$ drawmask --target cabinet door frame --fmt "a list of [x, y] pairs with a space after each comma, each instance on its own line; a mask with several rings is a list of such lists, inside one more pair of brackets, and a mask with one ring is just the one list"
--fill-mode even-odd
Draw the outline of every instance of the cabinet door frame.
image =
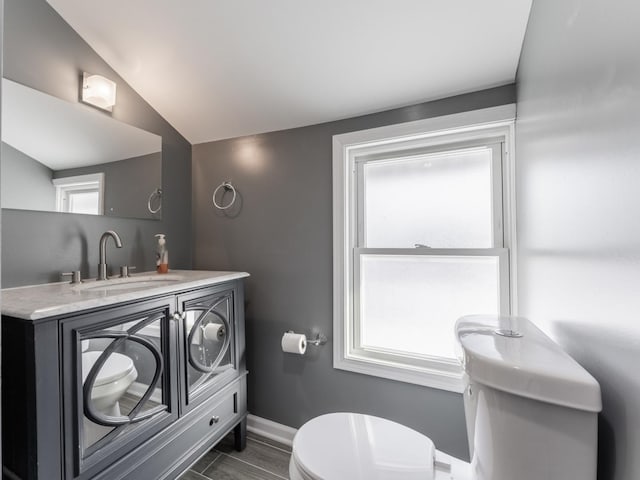
[[[65, 470], [65, 479], [83, 479], [90, 478], [100, 471], [109, 466], [176, 420], [179, 415], [179, 393], [176, 387], [178, 374], [176, 362], [177, 353], [176, 322], [173, 316], [175, 312], [175, 296], [171, 295], [67, 318], [60, 321], [60, 347], [62, 354], [61, 368], [62, 384], [62, 410], [64, 430], [63, 438]], [[151, 316], [164, 313], [162, 320], [164, 369], [161, 384], [164, 392], [168, 392], [167, 402], [168, 410], [138, 424], [134, 428], [114, 436], [112, 440], [85, 457], [81, 442], [84, 413], [82, 408], [83, 402], [82, 380], [81, 335], [136, 319], [142, 316]]]
[[181, 401], [181, 415], [191, 410], [204, 402], [227, 384], [236, 379], [246, 371], [244, 353], [245, 355], [244, 324], [241, 320], [244, 309], [244, 299], [242, 290], [237, 282], [218, 285], [178, 295], [177, 298], [178, 312], [182, 313], [186, 311], [189, 305], [193, 305], [202, 300], [218, 298], [226, 294], [230, 294], [230, 302], [229, 323], [231, 327], [232, 338], [230, 344], [233, 368], [216, 376], [199, 386], [190, 396], [188, 383], [189, 353], [188, 338], [185, 327], [185, 318], [179, 319], [178, 336], [179, 349], [178, 360]]

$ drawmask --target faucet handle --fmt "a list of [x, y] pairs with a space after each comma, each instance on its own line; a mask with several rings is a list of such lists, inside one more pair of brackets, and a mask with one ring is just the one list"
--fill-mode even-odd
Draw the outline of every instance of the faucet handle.
[[132, 276], [130, 275], [131, 271], [136, 269], [136, 267], [134, 266], [130, 266], [124, 265], [120, 267], [120, 278], [124, 278]]
[[60, 274], [62, 278], [63, 277], [69, 276], [71, 279], [70, 283], [73, 284], [77, 284], [82, 282], [81, 276], [81, 272], [78, 270], [71, 272], [65, 272]]

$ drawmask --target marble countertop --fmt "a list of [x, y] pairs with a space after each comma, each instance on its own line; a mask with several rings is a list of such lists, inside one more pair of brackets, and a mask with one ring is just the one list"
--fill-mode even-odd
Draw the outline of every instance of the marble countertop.
[[3, 315], [29, 320], [36, 320], [55, 316], [73, 314], [82, 311], [151, 297], [215, 284], [250, 276], [245, 272], [182, 270], [172, 270], [166, 274], [158, 274], [154, 272], [136, 273], [125, 279], [115, 278], [103, 281], [87, 280], [75, 285], [65, 282], [2, 289], [1, 311]]

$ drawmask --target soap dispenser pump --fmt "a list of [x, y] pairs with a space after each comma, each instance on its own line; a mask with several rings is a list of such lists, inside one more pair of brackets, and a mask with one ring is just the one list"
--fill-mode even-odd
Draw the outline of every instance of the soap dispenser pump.
[[156, 234], [155, 237], [158, 238], [158, 241], [156, 253], [156, 264], [158, 273], [168, 273], [169, 268], [168, 261], [168, 252], [166, 244], [165, 234]]

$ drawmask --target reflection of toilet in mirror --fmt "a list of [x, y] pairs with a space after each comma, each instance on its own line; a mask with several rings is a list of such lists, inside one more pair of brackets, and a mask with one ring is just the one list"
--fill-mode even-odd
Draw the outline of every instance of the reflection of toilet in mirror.
[[[125, 355], [117, 353], [111, 353], [98, 372], [91, 394], [91, 399], [96, 409], [102, 413], [109, 416], [121, 416], [119, 401], [123, 395], [137, 378], [138, 373], [131, 358]], [[89, 347], [89, 341], [82, 341], [82, 375], [84, 383], [89, 372], [102, 353], [101, 351], [87, 351]]]

